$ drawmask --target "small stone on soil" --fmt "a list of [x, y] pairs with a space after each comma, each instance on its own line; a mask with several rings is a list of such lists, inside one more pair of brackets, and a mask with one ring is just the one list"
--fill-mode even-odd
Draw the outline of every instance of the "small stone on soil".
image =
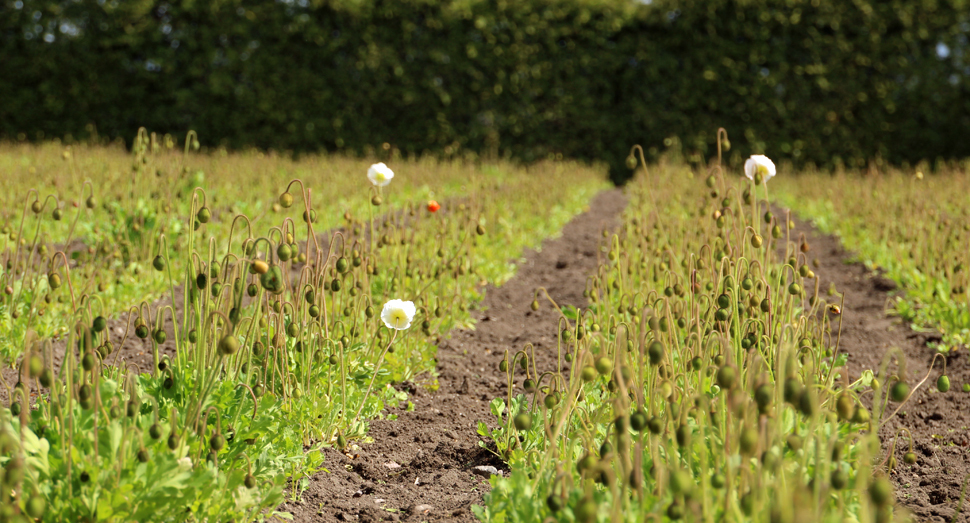
[[477, 466], [472, 468], [473, 473], [485, 477], [489, 477], [492, 475], [496, 475], [501, 476], [502, 474], [499, 470], [492, 466], [486, 466]]
[[424, 504], [413, 505], [409, 510], [409, 513], [414, 514], [427, 514], [434, 508], [430, 505]]

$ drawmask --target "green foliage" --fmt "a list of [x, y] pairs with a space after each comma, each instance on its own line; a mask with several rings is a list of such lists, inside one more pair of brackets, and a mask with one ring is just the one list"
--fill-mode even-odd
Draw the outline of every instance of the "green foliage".
[[[844, 350], [829, 333], [837, 329], [806, 257], [800, 250], [798, 229], [776, 238], [767, 235], [779, 218], [763, 219], [769, 208], [767, 190], [729, 170], [715, 174], [709, 182], [682, 175], [683, 165], [660, 167], [630, 183], [625, 221], [612, 236], [606, 234], [599, 250], [607, 254], [587, 284], [588, 307], [578, 311], [559, 307], [558, 328], [575, 334], [560, 337], [556, 367], [539, 374], [536, 365], [518, 363], [537, 359], [531, 344], [507, 356], [499, 368], [508, 384], [506, 398], [492, 400], [493, 427], [479, 422], [478, 434], [493, 441], [486, 445], [509, 464], [509, 477], [494, 477], [484, 505], [473, 510], [484, 521], [638, 522], [645, 521], [891, 521], [893, 493], [883, 477], [895, 464], [882, 462], [878, 435], [912, 391], [901, 370], [905, 356], [896, 349], [852, 382], [846, 375]], [[748, 240], [757, 233], [770, 239], [756, 247]], [[894, 386], [880, 388], [876, 381], [887, 383], [894, 372]], [[748, 201], [726, 197], [746, 193]]]
[[[18, 494], [0, 500], [0, 520], [25, 512], [42, 521], [248, 521], [269, 516], [288, 494], [299, 497], [301, 481], [323, 465], [321, 447], [354, 445], [385, 407], [408, 399], [390, 385], [413, 379], [434, 388], [434, 356], [439, 336], [472, 321], [469, 310], [486, 284], [499, 285], [513, 273], [509, 261], [557, 231], [607, 184], [602, 172], [570, 162], [539, 162], [526, 170], [501, 163], [489, 166], [387, 157], [399, 176], [387, 187], [375, 188], [365, 176], [367, 161], [309, 157], [289, 165], [305, 179], [266, 175], [282, 166], [264, 154], [212, 155], [221, 165], [192, 170], [181, 161], [206, 159], [167, 152], [143, 131], [134, 155], [113, 154], [99, 147], [0, 145], [0, 166], [15, 166], [5, 188], [15, 193], [48, 177], [60, 193], [39, 198], [36, 189], [0, 197], [0, 248], [9, 254], [0, 271], [0, 363], [20, 370], [23, 386], [35, 387], [27, 377], [50, 378], [32, 410], [25, 394], [9, 380], [13, 369], [2, 369], [10, 409], [0, 407], [0, 489]], [[108, 320], [160, 288], [182, 304], [173, 309], [144, 303], [138, 309], [134, 335], [149, 342], [149, 369], [96, 357], [124, 344]], [[410, 329], [391, 332], [374, 310], [397, 296], [415, 301], [415, 319]], [[62, 229], [41, 204], [77, 201], [90, 194], [90, 186], [104, 188], [94, 196], [105, 204], [79, 206], [77, 231]], [[53, 263], [74, 237], [87, 257], [70, 267]], [[52, 335], [63, 331], [68, 349], [59, 369], [46, 348]], [[50, 163], [101, 154], [95, 161], [71, 162], [71, 178]], [[312, 228], [295, 226], [305, 212], [320, 213]], [[177, 346], [174, 356], [164, 356], [159, 345], [168, 339]], [[385, 196], [382, 213], [371, 206], [372, 193]], [[202, 208], [209, 213], [205, 224], [192, 227]], [[170, 331], [160, 328], [169, 314], [174, 322]], [[443, 205], [427, 207], [430, 196], [442, 199]], [[319, 234], [342, 223], [339, 234]], [[280, 246], [286, 246], [290, 256], [279, 258]], [[107, 273], [115, 283], [100, 285]], [[144, 183], [144, 173], [158, 173]], [[265, 283], [260, 273], [275, 275]]]
[[[834, 176], [811, 173], [780, 181], [784, 203], [800, 214], [810, 216], [822, 231], [838, 235], [844, 244], [872, 269], [880, 271], [898, 284], [901, 290], [892, 302], [895, 312], [918, 330], [936, 330], [942, 337], [936, 348], [942, 352], [970, 344], [970, 275], [966, 268], [970, 266], [967, 245], [970, 239], [970, 212], [965, 203], [966, 189], [970, 184], [965, 166], [947, 166], [939, 174], [925, 177], [919, 169], [915, 175], [905, 171], [894, 171], [878, 177], [865, 177], [840, 173]], [[856, 198], [860, 194], [867, 194], [867, 198]]]
[[387, 142], [407, 152], [492, 153], [532, 160], [554, 154], [609, 161], [615, 181], [630, 176], [623, 162], [631, 139], [648, 145], [648, 157], [672, 149], [694, 163], [712, 155], [717, 147], [708, 130], [721, 126], [737, 131], [729, 158], [734, 165], [751, 153], [769, 152], [797, 163], [860, 165], [873, 158], [896, 162], [969, 155], [970, 147], [959, 131], [970, 125], [970, 101], [962, 58], [970, 9], [963, 1], [714, 0], [694, 1], [657, 0], [650, 5], [587, 0], [314, 1], [303, 6], [294, 2], [118, 2], [25, 0], [19, 9], [10, 1], [0, 22], [0, 59], [13, 74], [0, 76], [0, 133], [10, 138], [130, 136], [133, 122], [173, 134], [192, 127], [213, 144], [297, 150], [370, 150]]

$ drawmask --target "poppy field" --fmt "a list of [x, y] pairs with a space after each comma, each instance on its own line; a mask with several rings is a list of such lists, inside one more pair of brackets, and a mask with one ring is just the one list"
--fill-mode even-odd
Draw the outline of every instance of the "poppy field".
[[[368, 159], [321, 155], [293, 158], [267, 152], [199, 152], [197, 137], [158, 136], [142, 130], [130, 151], [115, 146], [0, 144], [0, 172], [5, 173], [0, 203], [0, 360], [4, 408], [0, 413], [0, 521], [286, 521], [316, 479], [335, 472], [334, 455], [366, 467], [373, 423], [405, 423], [403, 414], [435, 406], [417, 397], [441, 392], [441, 348], [458, 334], [485, 327], [480, 308], [486, 293], [513, 283], [523, 258], [588, 213], [608, 186], [605, 168], [553, 158], [525, 166], [506, 162], [407, 158], [388, 144]], [[500, 383], [499, 393], [486, 394], [489, 414], [468, 419], [466, 434], [499, 466], [473, 490], [477, 501], [453, 512], [385, 505], [356, 515], [357, 520], [606, 521], [895, 521], [910, 517], [898, 471], [918, 461], [907, 426], [928, 392], [947, 398], [970, 390], [962, 377], [951, 382], [944, 365], [960, 369], [970, 332], [967, 236], [964, 171], [898, 173], [866, 178], [857, 174], [791, 173], [760, 154], [733, 170], [714, 157], [706, 170], [675, 162], [648, 165], [635, 146], [626, 163], [637, 175], [623, 190], [627, 204], [611, 210], [619, 226], [602, 226], [587, 256], [597, 268], [579, 280], [583, 303], [567, 303], [541, 285], [530, 286], [524, 307], [554, 339], [552, 346], [528, 338], [488, 349], [496, 364], [470, 370], [465, 378]], [[928, 358], [887, 346], [874, 365], [856, 368], [852, 348], [840, 340], [846, 295], [826, 277], [796, 216], [839, 238], [862, 261], [900, 286], [889, 310], [908, 329], [939, 332]], [[336, 512], [315, 508], [314, 521], [340, 521]], [[957, 519], [962, 500], [941, 501]], [[566, 269], [572, 259], [538, 271]]]

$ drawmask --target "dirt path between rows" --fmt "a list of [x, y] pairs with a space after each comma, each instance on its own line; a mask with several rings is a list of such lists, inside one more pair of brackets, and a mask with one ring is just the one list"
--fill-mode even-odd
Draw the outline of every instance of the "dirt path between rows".
[[[558, 313], [545, 301], [536, 313], [530, 307], [535, 289], [544, 286], [559, 305], [585, 306], [587, 300], [582, 295], [588, 275], [594, 273], [603, 255], [598, 251], [604, 240], [601, 231], [617, 229], [627, 199], [618, 188], [596, 195], [588, 211], [565, 225], [561, 237], [544, 242], [540, 251], [527, 251], [514, 277], [500, 288], [487, 287], [484, 301], [474, 314], [477, 321], [474, 330], [457, 330], [438, 347], [438, 390], [432, 393], [419, 386], [410, 387], [414, 410], [388, 409], [387, 414], [398, 414], [397, 421], [374, 420], [368, 434], [375, 441], [345, 454], [332, 449], [326, 451], [325, 470], [313, 476], [300, 501], [282, 506], [300, 522], [361, 521], [478, 521], [470, 511], [471, 504], [481, 504], [484, 493], [489, 489], [488, 472], [472, 470], [477, 466], [494, 466], [500, 473], [504, 463], [478, 443], [477, 422], [484, 421], [494, 427], [494, 418], [489, 411], [489, 401], [506, 395], [505, 375], [497, 369], [506, 349], [514, 352], [530, 341], [535, 345], [539, 372], [554, 368]], [[522, 391], [521, 375], [516, 384], [516, 394]]]
[[[897, 464], [890, 477], [894, 485], [897, 503], [912, 512], [917, 522], [950, 522], [956, 511], [963, 479], [970, 471], [970, 394], [961, 391], [962, 384], [970, 382], [970, 369], [966, 349], [951, 354], [947, 362], [947, 372], [951, 381], [951, 390], [945, 394], [936, 392], [936, 379], [943, 372], [940, 360], [924, 385], [916, 391], [897, 416], [885, 424], [880, 433], [884, 449], [887, 453], [897, 431], [904, 427], [911, 431], [917, 462], [912, 465], [904, 464], [903, 457], [909, 449], [908, 439], [900, 436], [895, 453]], [[807, 253], [809, 261], [818, 259], [818, 267], [814, 269], [820, 280], [820, 294], [824, 297], [830, 284], [834, 284], [838, 293], [845, 293], [841, 337], [841, 351], [848, 353], [848, 375], [855, 380], [865, 368], [877, 370], [886, 353], [896, 346], [906, 355], [906, 375], [909, 385], [914, 386], [926, 375], [936, 350], [927, 346], [927, 342], [940, 340], [937, 333], [915, 332], [898, 318], [887, 315], [893, 296], [901, 292], [894, 282], [868, 269], [844, 248], [837, 237], [820, 233], [809, 224], [794, 217], [796, 233], [804, 233], [810, 249]], [[968, 521], [969, 505], [966, 501], [958, 521]], [[830, 302], [838, 303], [836, 296], [825, 298]], [[833, 326], [838, 329], [838, 319], [834, 317]]]

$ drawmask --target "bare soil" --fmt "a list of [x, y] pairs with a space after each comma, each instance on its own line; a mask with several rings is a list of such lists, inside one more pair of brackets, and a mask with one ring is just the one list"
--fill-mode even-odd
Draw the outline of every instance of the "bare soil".
[[[488, 410], [491, 399], [507, 395], [505, 376], [497, 367], [507, 350], [514, 352], [530, 342], [535, 344], [538, 370], [554, 369], [558, 314], [546, 300], [535, 313], [530, 306], [536, 289], [543, 286], [559, 305], [586, 306], [583, 292], [587, 277], [594, 272], [603, 256], [599, 246], [606, 244], [601, 231], [616, 229], [627, 200], [620, 190], [615, 189], [599, 194], [591, 203], [589, 211], [576, 217], [564, 227], [561, 237], [545, 241], [540, 250], [525, 253], [514, 277], [500, 288], [487, 287], [483, 303], [473, 314], [478, 322], [473, 330], [458, 330], [439, 344], [437, 368], [439, 388], [432, 393], [420, 386], [409, 386], [414, 410], [388, 409], [387, 414], [398, 414], [398, 420], [374, 420], [368, 432], [373, 441], [345, 454], [333, 449], [326, 450], [325, 470], [313, 476], [300, 501], [281, 506], [300, 522], [363, 521], [477, 521], [469, 507], [482, 503], [483, 494], [489, 490], [488, 473], [477, 475], [474, 466], [494, 466], [501, 474], [504, 463], [481, 445], [476, 423], [484, 421], [493, 427], [495, 420]], [[523, 392], [519, 380], [515, 393]]]
[[[941, 522], [953, 520], [960, 497], [961, 483], [970, 471], [970, 394], [962, 392], [962, 384], [970, 382], [970, 367], [967, 352], [964, 348], [949, 355], [946, 369], [951, 381], [951, 390], [945, 394], [936, 391], [936, 381], [943, 368], [939, 359], [925, 383], [912, 394], [897, 416], [885, 423], [880, 433], [886, 458], [897, 431], [906, 427], [913, 435], [913, 449], [918, 459], [914, 465], [904, 464], [903, 457], [909, 450], [909, 440], [901, 434], [895, 448], [896, 466], [890, 473], [898, 505], [910, 510], [917, 522]], [[831, 282], [845, 297], [842, 318], [840, 351], [848, 353], [848, 375], [854, 381], [866, 368], [877, 372], [888, 351], [895, 346], [905, 354], [906, 381], [913, 387], [926, 376], [936, 350], [926, 345], [941, 338], [938, 333], [915, 331], [896, 317], [889, 315], [894, 297], [902, 292], [892, 280], [868, 269], [844, 248], [837, 237], [820, 233], [809, 224], [795, 218], [795, 232], [804, 233], [809, 246], [808, 260], [818, 260], [818, 268], [814, 269], [820, 280], [820, 293], [824, 296]], [[966, 503], [957, 521], [970, 521], [967, 515], [970, 510]], [[832, 327], [838, 329], [838, 317], [833, 317]], [[837, 297], [828, 297], [826, 301], [838, 303]], [[900, 404], [890, 403], [890, 413]]]

